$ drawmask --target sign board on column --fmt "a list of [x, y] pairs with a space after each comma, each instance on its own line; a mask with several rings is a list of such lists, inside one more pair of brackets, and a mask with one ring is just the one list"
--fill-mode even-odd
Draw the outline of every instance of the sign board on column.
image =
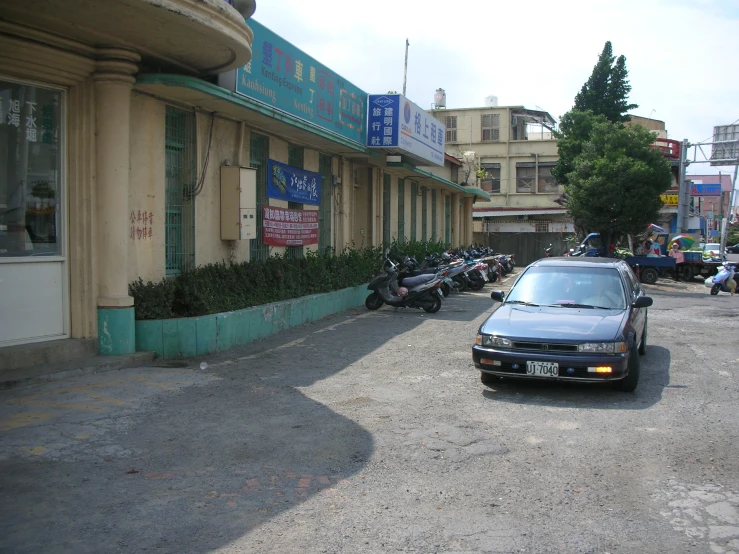
[[263, 243], [275, 246], [297, 246], [318, 244], [318, 210], [294, 210], [267, 206], [263, 206]]

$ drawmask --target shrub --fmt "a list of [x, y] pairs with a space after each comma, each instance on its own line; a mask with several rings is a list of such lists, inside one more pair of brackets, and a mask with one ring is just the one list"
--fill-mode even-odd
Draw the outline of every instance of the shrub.
[[242, 309], [257, 305], [318, 293], [328, 292], [369, 282], [382, 267], [381, 248], [366, 247], [358, 249], [351, 248], [339, 255], [309, 251], [303, 259], [290, 259], [276, 254], [265, 261], [208, 264], [170, 279], [164, 279], [158, 283], [144, 283], [141, 279], [129, 285], [129, 294], [134, 298], [136, 319], [140, 320], [198, 316]]

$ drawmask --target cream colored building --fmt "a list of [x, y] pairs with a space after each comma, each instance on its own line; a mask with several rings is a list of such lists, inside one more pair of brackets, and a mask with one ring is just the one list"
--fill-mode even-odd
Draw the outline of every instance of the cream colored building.
[[551, 171], [558, 159], [557, 141], [551, 134], [556, 122], [546, 111], [527, 109], [521, 106], [491, 106], [478, 108], [436, 109], [431, 111], [435, 118], [446, 125], [446, 152], [462, 161], [458, 182], [470, 185], [477, 184], [492, 197], [489, 202], [477, 202], [474, 207], [475, 231], [503, 233], [542, 232], [568, 232], [572, 230], [564, 208], [554, 201], [564, 192], [551, 175]]
[[[398, 237], [447, 240], [454, 245], [472, 242], [472, 201], [489, 196], [482, 191], [452, 182], [454, 162], [431, 170], [386, 157], [393, 152], [370, 151], [363, 144], [249, 97], [218, 86], [216, 75], [251, 66], [254, 32], [248, 20], [256, 6], [249, 0], [236, 1], [239, 11], [223, 0], [113, 0], [91, 3], [81, 0], [50, 0], [41, 13], [25, 0], [10, 0], [0, 4], [0, 284], [0, 347], [53, 339], [97, 338], [101, 354], [124, 354], [135, 349], [134, 307], [127, 285], [138, 279], [157, 281], [210, 262], [259, 260], [277, 252], [300, 257], [307, 248], [378, 245]], [[324, 186], [319, 205], [298, 207], [319, 210], [318, 245], [281, 247], [264, 245], [259, 224], [254, 238], [227, 241], [222, 238], [221, 174], [242, 165], [256, 184], [253, 212], [260, 223], [263, 206], [289, 208], [288, 202], [266, 197], [268, 160], [321, 174]]]

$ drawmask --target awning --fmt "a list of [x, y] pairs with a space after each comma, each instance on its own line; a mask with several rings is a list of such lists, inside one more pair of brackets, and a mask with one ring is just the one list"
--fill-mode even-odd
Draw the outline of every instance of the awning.
[[502, 209], [480, 208], [473, 210], [473, 218], [494, 217], [510, 217], [522, 215], [566, 215], [566, 209], [537, 209], [533, 208], [529, 209]]
[[368, 161], [376, 165], [383, 165], [384, 157], [381, 153], [375, 152], [360, 144], [275, 108], [194, 77], [168, 74], [137, 74], [134, 89], [163, 99], [173, 100], [238, 121], [244, 121], [251, 127], [274, 135], [290, 137], [297, 143], [301, 143], [316, 149], [325, 151], [351, 159]]
[[415, 180], [422, 184], [433, 185], [457, 193], [476, 196], [485, 201], [490, 201], [490, 197], [488, 193], [478, 188], [462, 186], [453, 182], [438, 176], [428, 171], [424, 170], [405, 162], [388, 162], [386, 165], [387, 169], [401, 176]]

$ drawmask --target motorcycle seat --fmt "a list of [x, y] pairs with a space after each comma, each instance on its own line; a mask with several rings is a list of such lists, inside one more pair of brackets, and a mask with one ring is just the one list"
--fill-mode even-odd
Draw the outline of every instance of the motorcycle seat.
[[436, 278], [435, 274], [423, 274], [418, 276], [408, 277], [402, 280], [402, 285], [408, 288], [412, 288], [422, 284], [426, 283], [435, 279]]

